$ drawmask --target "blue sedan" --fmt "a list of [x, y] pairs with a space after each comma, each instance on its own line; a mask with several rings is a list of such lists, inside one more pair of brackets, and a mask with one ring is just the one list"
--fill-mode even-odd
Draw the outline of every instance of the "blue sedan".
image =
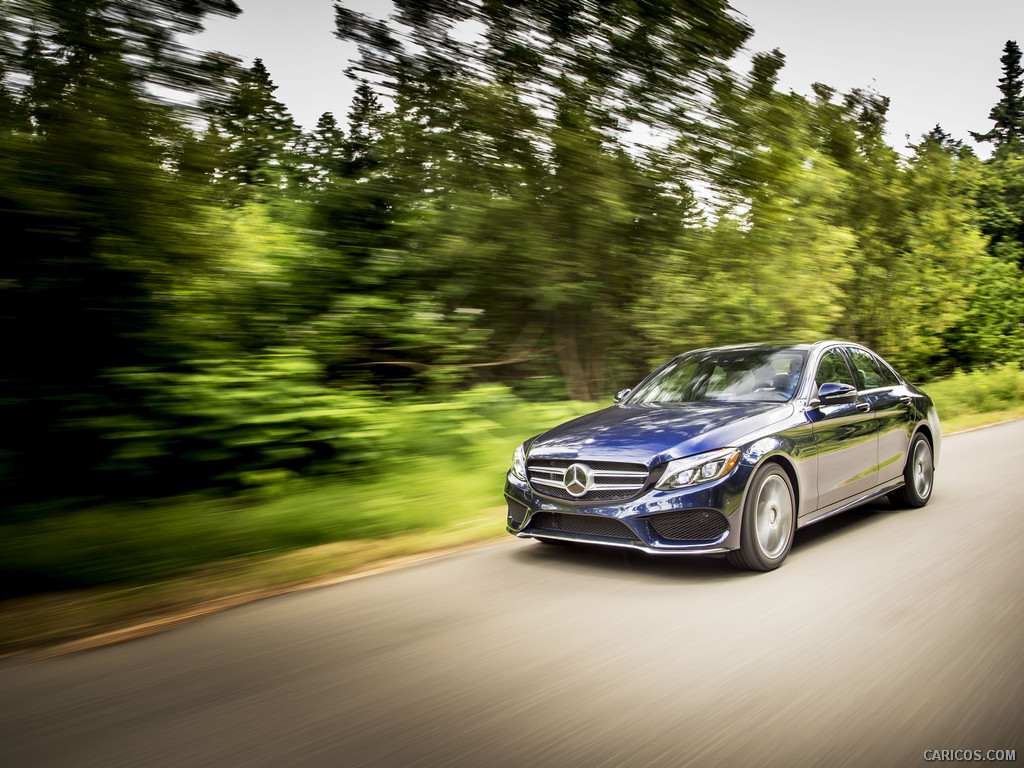
[[906, 382], [886, 361], [865, 347], [850, 342], [830, 341], [807, 345], [751, 345], [695, 350], [669, 361], [634, 388], [619, 393], [613, 406], [560, 425], [517, 447], [506, 481], [507, 530], [516, 536], [550, 542], [577, 542], [633, 548], [650, 553], [723, 554], [738, 567], [764, 571], [780, 566], [790, 551], [796, 529], [887, 495], [897, 505], [920, 507], [929, 501], [942, 435], [934, 403], [924, 392]]

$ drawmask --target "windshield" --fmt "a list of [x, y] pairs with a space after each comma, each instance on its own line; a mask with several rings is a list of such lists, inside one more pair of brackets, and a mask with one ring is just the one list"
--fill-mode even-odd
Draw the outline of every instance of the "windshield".
[[690, 353], [674, 360], [643, 383], [633, 392], [626, 402], [630, 404], [660, 404], [717, 401], [746, 402], [785, 402], [793, 397], [806, 357], [805, 351], [784, 348], [774, 349], [724, 349]]

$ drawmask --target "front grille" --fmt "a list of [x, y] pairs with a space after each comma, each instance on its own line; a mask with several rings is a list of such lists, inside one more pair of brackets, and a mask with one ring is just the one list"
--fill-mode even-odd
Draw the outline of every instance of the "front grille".
[[686, 510], [654, 515], [646, 519], [662, 540], [669, 541], [703, 542], [716, 541], [723, 537], [728, 530], [728, 522], [722, 514], [713, 510]]
[[517, 528], [522, 525], [528, 511], [527, 507], [520, 503], [511, 499], [507, 499], [508, 513], [508, 522], [512, 527]]
[[[644, 464], [618, 462], [560, 459], [537, 459], [529, 463], [527, 470], [531, 487], [540, 494], [559, 499], [582, 502], [601, 502], [626, 500], [636, 496], [644, 487], [648, 478], [648, 469]], [[584, 464], [591, 473], [592, 482], [588, 491], [580, 496], [574, 496], [567, 490], [564, 480], [565, 470], [573, 464]]]
[[540, 512], [533, 516], [526, 531], [546, 531], [588, 535], [627, 540], [637, 540], [636, 536], [631, 529], [619, 520], [602, 516]]

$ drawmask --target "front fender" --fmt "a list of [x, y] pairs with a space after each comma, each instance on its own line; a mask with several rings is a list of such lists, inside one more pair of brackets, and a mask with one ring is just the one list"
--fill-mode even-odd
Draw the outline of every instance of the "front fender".
[[[789, 475], [796, 497], [796, 505], [798, 517], [814, 510], [818, 499], [817, 488], [817, 458], [814, 448], [813, 435], [808, 430], [807, 437], [801, 440], [799, 435], [775, 435], [762, 438], [742, 448], [741, 462], [750, 468], [748, 476], [752, 476], [760, 466], [769, 461], [777, 462]], [[744, 492], [743, 504], [750, 484]]]

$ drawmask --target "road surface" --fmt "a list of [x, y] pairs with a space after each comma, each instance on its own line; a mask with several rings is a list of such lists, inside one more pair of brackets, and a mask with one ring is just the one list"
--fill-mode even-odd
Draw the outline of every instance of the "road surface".
[[0, 661], [0, 766], [516, 766], [923, 766], [925, 749], [1013, 750], [1024, 761], [1024, 420], [946, 439], [931, 505], [919, 510], [894, 510], [886, 504], [840, 516], [800, 532], [786, 565], [768, 574], [741, 573], [719, 559], [649, 557], [623, 551], [552, 547], [510, 538], [505, 542], [348, 583], [260, 601], [129, 643], [47, 661]]

